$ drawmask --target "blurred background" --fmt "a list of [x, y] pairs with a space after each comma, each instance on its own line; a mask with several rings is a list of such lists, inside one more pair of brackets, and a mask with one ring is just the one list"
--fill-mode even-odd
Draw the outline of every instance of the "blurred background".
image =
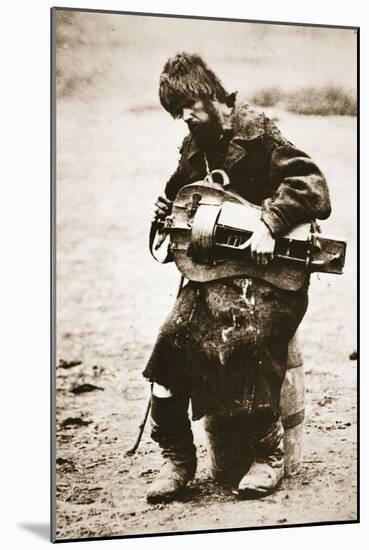
[[184, 50], [195, 50], [206, 58], [210, 65], [216, 67], [228, 91], [238, 90], [241, 97], [268, 107], [280, 102], [290, 111], [306, 114], [356, 115], [355, 93], [356, 83], [356, 39], [354, 31], [311, 27], [257, 24], [243, 22], [209, 21], [189, 19], [101, 14], [70, 12], [59, 12], [57, 33], [58, 49], [57, 79], [59, 96], [65, 98], [88, 100], [102, 96], [106, 99], [119, 97], [120, 106], [128, 110], [155, 109], [159, 107], [157, 98], [158, 76], [168, 56]]
[[[57, 294], [57, 531], [58, 539], [154, 532], [356, 519], [356, 362], [351, 359], [356, 343], [356, 219], [357, 205], [356, 158], [356, 36], [354, 30], [97, 13], [57, 10], [55, 14], [57, 99], [56, 106]], [[201, 53], [226, 87], [273, 118], [285, 137], [312, 156], [325, 175], [331, 191], [332, 216], [322, 224], [323, 233], [345, 239], [348, 243], [345, 273], [341, 276], [321, 274], [311, 276], [310, 305], [300, 329], [306, 373], [306, 414], [303, 471], [283, 484], [283, 490], [260, 503], [235, 502], [233, 495], [216, 489], [209, 483], [204, 440], [197, 422], [194, 426], [199, 452], [198, 482], [190, 503], [177, 502], [162, 508], [146, 505], [145, 492], [160, 463], [159, 453], [146, 431], [137, 456], [126, 458], [123, 452], [134, 443], [149, 391], [141, 375], [159, 329], [175, 298], [180, 275], [174, 266], [155, 263], [148, 252], [148, 234], [153, 202], [178, 162], [178, 148], [187, 130], [182, 121], [173, 121], [158, 103], [159, 74], [169, 56], [183, 50]]]

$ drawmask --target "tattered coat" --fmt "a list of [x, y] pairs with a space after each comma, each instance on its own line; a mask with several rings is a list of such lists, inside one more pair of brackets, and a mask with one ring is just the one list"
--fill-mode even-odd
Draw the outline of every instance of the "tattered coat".
[[[262, 414], [274, 419], [279, 416], [279, 398], [286, 367], [287, 347], [305, 313], [308, 302], [308, 276], [305, 285], [298, 291], [281, 290], [257, 278], [236, 277], [205, 283], [189, 282], [182, 290], [173, 309], [160, 331], [154, 349], [144, 372], [144, 376], [177, 392], [185, 392], [192, 397], [193, 420], [210, 413], [233, 413], [243, 411], [253, 415]], [[247, 104], [236, 105], [225, 124], [223, 135], [216, 147], [205, 153], [211, 169], [222, 169], [226, 171], [233, 187], [241, 196], [262, 208], [261, 217], [275, 237], [282, 235], [300, 223], [327, 218], [331, 212], [328, 188], [324, 176], [311, 158], [284, 138], [273, 122], [262, 113], [254, 112]], [[182, 144], [178, 168], [166, 184], [165, 193], [173, 201], [181, 186], [204, 179], [206, 173], [204, 154], [190, 133]]]

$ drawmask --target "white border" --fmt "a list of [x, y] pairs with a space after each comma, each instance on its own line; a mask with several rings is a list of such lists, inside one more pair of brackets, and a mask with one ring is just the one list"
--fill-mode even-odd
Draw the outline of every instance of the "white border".
[[[45, 0], [33, 1], [6, 2], [1, 11], [1, 75], [2, 111], [1, 124], [3, 137], [1, 204], [2, 242], [2, 353], [2, 388], [1, 489], [0, 494], [3, 548], [36, 548], [48, 542], [21, 525], [30, 524], [46, 525], [49, 519], [49, 168], [49, 8], [53, 6], [198, 15], [247, 19], [361, 26], [361, 75], [362, 87], [361, 120], [362, 124], [361, 143], [362, 157], [368, 149], [368, 21], [364, 9], [365, 3], [359, 0], [342, 3], [311, 0], [303, 3], [292, 0], [245, 2], [230, 0], [224, 2], [189, 0], [185, 2], [137, 0], [84, 0], [55, 3]], [[365, 465], [369, 463], [368, 442], [369, 394], [367, 352], [362, 349], [361, 388], [362, 457], [361, 461], [362, 523], [358, 525], [299, 528], [244, 532], [77, 543], [111, 548], [124, 544], [125, 548], [187, 548], [189, 544], [199, 548], [203, 545], [247, 545], [263, 548], [308, 548], [334, 544], [335, 550], [346, 549], [353, 544], [363, 547], [363, 541], [369, 530], [368, 475]], [[363, 204], [368, 204], [368, 161], [362, 164], [361, 202], [362, 216], [361, 241], [369, 233]], [[365, 311], [368, 296], [366, 289], [361, 288], [362, 333], [368, 329]], [[367, 257], [362, 242], [362, 281], [367, 273]]]

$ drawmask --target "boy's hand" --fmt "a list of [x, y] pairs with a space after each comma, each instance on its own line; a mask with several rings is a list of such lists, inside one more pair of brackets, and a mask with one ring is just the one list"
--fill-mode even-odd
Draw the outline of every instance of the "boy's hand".
[[252, 235], [247, 241], [247, 242], [242, 245], [242, 249], [250, 248], [251, 257], [256, 261], [258, 265], [267, 265], [269, 261], [273, 259], [275, 244], [275, 240], [266, 224], [261, 220], [260, 221]]
[[153, 219], [152, 221], [157, 222], [155, 221], [163, 220], [166, 216], [170, 214], [172, 203], [173, 202], [169, 200], [165, 197], [161, 196], [159, 196], [154, 204]]

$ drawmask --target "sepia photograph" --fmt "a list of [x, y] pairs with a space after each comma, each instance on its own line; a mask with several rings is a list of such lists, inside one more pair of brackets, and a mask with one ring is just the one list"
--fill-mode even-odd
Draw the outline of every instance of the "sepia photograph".
[[357, 329], [358, 129], [358, 27], [195, 17], [57, 8], [51, 9], [53, 308], [52, 423], [52, 541], [67, 541], [358, 522], [358, 341]]

